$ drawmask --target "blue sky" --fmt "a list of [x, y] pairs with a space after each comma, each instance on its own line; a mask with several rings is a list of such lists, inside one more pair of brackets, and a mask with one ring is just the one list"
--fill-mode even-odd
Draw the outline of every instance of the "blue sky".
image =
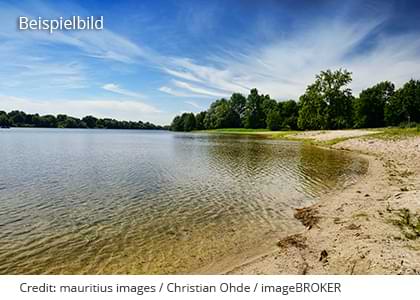
[[[220, 97], [227, 97], [233, 92], [246, 93], [254, 87], [278, 100], [297, 99], [319, 71], [331, 68], [346, 68], [353, 72], [352, 88], [355, 93], [382, 80], [392, 80], [398, 87], [411, 78], [420, 79], [420, 4], [416, 1], [232, 1], [92, 1], [0, 1], [0, 110], [20, 109], [32, 113], [64, 113], [79, 117], [89, 114], [127, 120], [142, 120], [167, 125], [175, 115], [185, 111], [197, 112], [206, 109], [211, 102]], [[74, 16], [104, 16], [104, 31], [28, 32], [17, 31], [17, 18], [21, 16], [51, 18]]]

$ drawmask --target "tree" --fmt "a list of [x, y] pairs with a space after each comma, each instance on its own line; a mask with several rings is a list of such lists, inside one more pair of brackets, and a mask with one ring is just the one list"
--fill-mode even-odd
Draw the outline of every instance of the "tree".
[[45, 116], [41, 116], [41, 122], [40, 122], [42, 126], [43, 127], [56, 128], [57, 126], [57, 120], [55, 116], [53, 115], [43, 115]]
[[394, 84], [388, 81], [383, 82], [379, 83], [372, 87], [364, 90], [360, 93], [359, 98], [355, 99], [354, 108], [354, 123], [355, 127], [362, 128], [367, 128], [382, 127], [385, 125], [384, 116], [385, 105], [387, 105], [390, 99], [394, 93]]
[[244, 118], [244, 124], [243, 124], [245, 128], [266, 128], [265, 118], [266, 118], [265, 114], [263, 110], [263, 102], [265, 98], [264, 96], [258, 94], [258, 90], [254, 88], [250, 92], [247, 98], [246, 107]]
[[323, 129], [327, 128], [327, 116], [328, 112], [327, 111], [328, 107], [326, 102], [324, 101], [322, 97], [314, 88], [310, 86], [305, 93], [305, 94], [301, 96], [299, 100], [300, 104], [299, 115], [297, 124], [300, 129], [305, 130], [309, 129], [310, 130]]
[[232, 111], [237, 115], [237, 118], [239, 118], [240, 122], [237, 123], [238, 127], [241, 127], [245, 113], [246, 107], [246, 99], [242, 94], [238, 93], [233, 93], [231, 97], [230, 98], [230, 103]]
[[289, 100], [287, 101], [281, 102], [278, 104], [282, 122], [281, 128], [284, 129], [290, 129], [295, 130], [298, 128], [297, 124], [299, 112], [299, 108], [297, 103], [293, 100]]
[[12, 125], [10, 120], [9, 119], [8, 115], [4, 113], [4, 114], [0, 112], [0, 127], [8, 127]]
[[63, 128], [78, 128], [78, 123], [76, 119], [77, 118], [70, 117], [66, 117], [65, 122], [63, 124]]
[[15, 110], [8, 113], [7, 115], [5, 111], [0, 111], [0, 116], [6, 116], [4, 117], [2, 117], [2, 122], [6, 122], [6, 117], [10, 125], [9, 126], [41, 127], [50, 128], [98, 128], [121, 129], [165, 129], [161, 126], [157, 126], [148, 122], [144, 123], [143, 122], [121, 121], [107, 118], [103, 119], [98, 119], [92, 116], [87, 116], [82, 119], [60, 114], [56, 117], [53, 115], [49, 115], [29, 114], [23, 113], [25, 112]]
[[178, 115], [176, 116], [175, 116], [171, 124], [171, 126], [170, 126], [172, 131], [183, 131], [183, 124], [181, 122], [182, 120], [180, 116]]
[[82, 119], [83, 123], [84, 121], [85, 123], [88, 128], [96, 128], [96, 124], [98, 120], [98, 119], [94, 117], [89, 115], [90, 116], [86, 116]]
[[26, 114], [22, 111], [18, 111], [17, 110], [9, 112], [8, 116], [11, 123], [15, 125], [16, 126], [24, 126], [26, 122]]
[[262, 108], [263, 114], [267, 117], [270, 112], [273, 111], [277, 111], [279, 110], [279, 106], [276, 100], [272, 99], [267, 95], [265, 95], [263, 100], [262, 103]]
[[188, 132], [194, 130], [196, 127], [196, 121], [195, 117], [193, 113], [184, 113], [181, 117], [183, 125], [183, 130]]
[[240, 127], [240, 116], [232, 109], [231, 102], [225, 99], [220, 99], [212, 103], [206, 114], [204, 121], [205, 128], [209, 129], [224, 128], [235, 128]]
[[[180, 116], [176, 116], [173, 120], [170, 129], [174, 131], [191, 131], [196, 129], [196, 119], [193, 113], [184, 113]], [[147, 123], [144, 126], [146, 127], [150, 125], [150, 126], [153, 124]]]
[[398, 125], [404, 122], [420, 122], [420, 81], [412, 79], [408, 82], [404, 84], [404, 86], [396, 91], [390, 98], [388, 103], [386, 103], [385, 108], [384, 117], [385, 115], [385, 121], [387, 125]]
[[282, 121], [283, 121], [280, 113], [277, 109], [273, 109], [268, 113], [266, 121], [267, 125], [267, 128], [274, 131], [280, 129], [282, 125]]
[[196, 118], [196, 129], [198, 130], [202, 130], [206, 129], [205, 127], [204, 120], [206, 116], [206, 111], [201, 111], [203, 112], [198, 113], [195, 118]]
[[353, 97], [350, 89], [346, 87], [352, 81], [351, 73], [346, 70], [339, 69], [335, 71], [328, 70], [322, 72], [316, 76], [315, 82], [307, 87], [305, 94], [300, 97], [300, 107], [298, 124], [301, 129], [332, 129], [347, 128], [352, 126], [353, 106]]

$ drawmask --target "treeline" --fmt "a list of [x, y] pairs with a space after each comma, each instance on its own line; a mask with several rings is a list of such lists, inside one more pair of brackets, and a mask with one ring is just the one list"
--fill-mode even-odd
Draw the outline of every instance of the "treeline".
[[22, 111], [15, 110], [8, 113], [4, 111], [0, 111], [0, 127], [33, 127], [56, 128], [92, 128], [115, 129], [169, 129], [164, 127], [147, 122], [145, 124], [141, 121], [136, 122], [128, 121], [120, 121], [108, 118], [98, 118], [91, 116], [86, 116], [81, 119], [61, 114], [56, 115], [58, 116], [50, 115], [28, 114]]
[[310, 84], [298, 102], [291, 100], [281, 102], [271, 99], [269, 95], [258, 94], [257, 89], [252, 89], [247, 97], [235, 92], [228, 100], [223, 98], [213, 102], [208, 110], [197, 114], [185, 113], [174, 118], [170, 128], [175, 131], [185, 131], [224, 128], [266, 128], [272, 130], [305, 130], [359, 128], [370, 128], [401, 125], [405, 126], [420, 123], [420, 80], [411, 80], [395, 91], [395, 85], [388, 81], [381, 82], [362, 91], [357, 98], [353, 96], [352, 91], [348, 86], [352, 80], [351, 72], [340, 69], [335, 71], [327, 70], [317, 75], [314, 83]]

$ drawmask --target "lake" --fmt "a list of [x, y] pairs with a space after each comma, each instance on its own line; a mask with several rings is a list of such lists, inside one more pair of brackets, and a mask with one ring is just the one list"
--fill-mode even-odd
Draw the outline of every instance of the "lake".
[[12, 128], [0, 130], [0, 274], [164, 274], [220, 272], [226, 267], [271, 250], [282, 236], [302, 229], [301, 224], [293, 218], [294, 209], [314, 203], [320, 196], [354, 182], [367, 168], [367, 161], [346, 153], [318, 148], [299, 142], [267, 139], [245, 136], [136, 130], [113, 130]]

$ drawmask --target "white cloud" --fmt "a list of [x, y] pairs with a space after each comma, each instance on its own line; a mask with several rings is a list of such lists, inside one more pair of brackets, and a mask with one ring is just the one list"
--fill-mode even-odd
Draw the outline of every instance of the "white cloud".
[[187, 80], [197, 82], [201, 82], [203, 81], [192, 74], [188, 72], [178, 71], [173, 70], [164, 67], [163, 70], [163, 71], [172, 76]]
[[[23, 87], [27, 89], [71, 89], [88, 87], [92, 82], [97, 70], [89, 68], [91, 60], [86, 60], [86, 57], [92, 57], [112, 63], [139, 64], [146, 61], [155, 64], [159, 64], [159, 56], [155, 56], [152, 50], [141, 47], [123, 36], [107, 29], [99, 31], [71, 31], [50, 33], [43, 31], [16, 31], [16, 21], [18, 16], [35, 17], [41, 15], [62, 16], [63, 12], [57, 11], [45, 3], [40, 3], [25, 9], [25, 5], [0, 3], [0, 87]], [[90, 15], [80, 7], [73, 7], [74, 12], [78, 12], [82, 15]]]
[[163, 92], [170, 95], [178, 97], [186, 97], [190, 96], [189, 94], [177, 91], [170, 87], [165, 86], [161, 86], [159, 89], [159, 91]]
[[103, 89], [108, 91], [126, 96], [130, 97], [139, 98], [144, 98], [145, 96], [139, 93], [127, 90], [122, 88], [118, 85], [113, 83], [109, 83], [102, 86]]
[[[377, 29], [386, 19], [380, 16], [377, 20], [350, 22], [335, 20], [324, 21], [309, 27], [310, 28], [296, 33], [285, 39], [277, 40], [249, 50], [231, 55], [228, 49], [224, 52], [229, 55], [213, 55], [211, 60], [206, 63], [199, 63], [187, 58], [174, 58], [170, 61], [174, 66], [171, 73], [174, 77], [201, 83], [199, 88], [187, 82], [172, 79], [172, 83], [180, 89], [200, 94], [203, 93], [216, 97], [234, 92], [247, 93], [250, 88], [257, 87], [262, 93], [267, 93], [280, 100], [291, 98], [298, 99], [304, 92], [308, 84], [314, 81], [314, 77], [322, 70], [331, 69], [346, 68], [353, 73], [353, 80], [352, 87], [356, 95], [362, 90], [380, 81], [387, 80], [393, 81], [398, 87], [411, 78], [420, 78], [420, 36], [416, 34], [401, 34], [394, 36], [384, 33], [379, 36], [374, 34]], [[360, 45], [369, 39], [369, 48]], [[223, 93], [211, 92], [220, 89]], [[250, 49], [245, 44], [243, 49]]]
[[212, 95], [207, 95], [199, 94], [188, 92], [183, 91], [182, 89], [165, 86], [161, 86], [159, 89], [159, 91], [176, 97], [189, 98], [214, 98], [214, 96]]
[[193, 76], [197, 79], [195, 80], [202, 82], [209, 87], [216, 89], [222, 90], [226, 92], [248, 90], [249, 88], [238, 81], [236, 81], [238, 74], [234, 74], [227, 66], [217, 68], [216, 66], [195, 63], [193, 60], [186, 58], [174, 58], [170, 61], [179, 68], [184, 69], [184, 74], [189, 72]]
[[[86, 31], [88, 30], [62, 32], [58, 31], [51, 34], [44, 31], [20, 31], [16, 30], [16, 20], [18, 16], [36, 17], [41, 15], [62, 16], [64, 12], [56, 11], [50, 6], [41, 3], [36, 6], [31, 6], [30, 9], [20, 8], [3, 3], [0, 3], [0, 36], [12, 40], [17, 41], [28, 46], [27, 49], [31, 49], [35, 45], [59, 44], [77, 48], [85, 55], [125, 63], [132, 63], [142, 58], [146, 58], [152, 61], [154, 55], [152, 51], [139, 46], [123, 36], [109, 30], [105, 29], [98, 31]], [[73, 7], [76, 16], [78, 11], [80, 15], [90, 15], [80, 7]]]
[[197, 103], [193, 101], [184, 101], [184, 103], [188, 104], [194, 107], [195, 108], [200, 109], [204, 108]]
[[228, 95], [227, 93], [222, 93], [206, 88], [192, 85], [192, 84], [185, 82], [176, 80], [172, 80], [172, 83], [176, 86], [180, 88], [185, 89], [189, 91], [197, 94], [210, 96], [219, 97], [224, 97]]

